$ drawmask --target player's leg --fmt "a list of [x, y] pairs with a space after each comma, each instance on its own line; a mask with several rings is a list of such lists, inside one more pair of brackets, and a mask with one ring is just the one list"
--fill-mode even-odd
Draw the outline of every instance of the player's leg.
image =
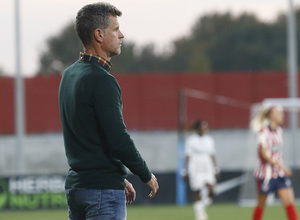
[[209, 191], [208, 197], [209, 196], [211, 198], [215, 197], [214, 196], [214, 185], [212, 184], [208, 184], [206, 185]]
[[278, 196], [281, 200], [284, 207], [285, 207], [287, 216], [289, 220], [298, 220], [298, 218], [296, 210], [294, 206], [294, 194], [293, 189], [291, 185], [290, 180], [289, 178], [279, 178], [278, 181], [278, 185], [279, 189], [277, 190], [277, 194]]
[[269, 195], [265, 194], [260, 194], [260, 192], [257, 196], [257, 205], [254, 210], [253, 213], [253, 220], [261, 220], [263, 215], [264, 208], [266, 203], [267, 197]]
[[201, 199], [201, 190], [199, 189], [194, 191], [193, 192], [193, 197], [195, 202], [202, 200]]
[[214, 185], [209, 183], [207, 184], [206, 185], [206, 186], [208, 190], [208, 195], [204, 198], [203, 199], [203, 200], [205, 204], [205, 206], [210, 205], [212, 202], [214, 195]]
[[197, 190], [193, 191], [194, 201], [194, 206], [193, 204], [194, 209], [195, 217], [196, 220], [207, 220], [207, 215], [205, 211], [205, 205], [203, 201], [202, 202], [201, 191], [200, 189]]
[[203, 220], [204, 218], [203, 219], [203, 214], [204, 206], [201, 200], [201, 190], [199, 189], [195, 190], [193, 192], [194, 203], [193, 206], [194, 207], [195, 219], [198, 220]]
[[271, 185], [270, 186], [270, 181], [266, 181], [263, 179], [257, 179], [257, 205], [254, 209], [252, 217], [253, 220], [261, 220], [262, 218], [264, 209], [268, 195]]
[[214, 190], [215, 186], [212, 184], [206, 184], [206, 186], [208, 190], [208, 194], [207, 201], [206, 200], [207, 205], [210, 205], [210, 202], [211, 204], [214, 196]]
[[203, 200], [206, 206], [211, 204], [214, 196], [214, 187], [216, 183], [216, 179], [215, 174], [214, 172], [207, 172], [205, 176], [205, 180], [204, 178], [206, 184], [205, 185], [208, 191], [208, 193], [204, 199], [203, 197]]
[[193, 192], [194, 203], [193, 205], [194, 209], [195, 217], [196, 220], [207, 220], [207, 217], [204, 209], [205, 207], [201, 197], [201, 192], [205, 185], [205, 183], [201, 175], [197, 175], [194, 173], [190, 173], [189, 176], [189, 181], [190, 187]]
[[268, 194], [258, 194], [257, 197], [257, 206], [261, 208], [262, 209], [264, 209], [266, 204], [266, 199], [267, 201]]
[[283, 188], [277, 191], [278, 198], [279, 197], [281, 200], [283, 205], [286, 206], [287, 206], [294, 203], [294, 199], [293, 190], [290, 188]]
[[297, 214], [296, 210], [294, 206], [294, 197], [293, 190], [290, 188], [283, 188], [279, 190], [278, 191], [277, 193], [282, 202], [282, 203], [286, 210], [287, 215], [289, 220], [298, 220]]

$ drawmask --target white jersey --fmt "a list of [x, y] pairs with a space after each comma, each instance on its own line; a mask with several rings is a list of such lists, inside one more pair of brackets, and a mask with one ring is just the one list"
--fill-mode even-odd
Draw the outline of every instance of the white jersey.
[[215, 182], [215, 170], [214, 165], [212, 160], [212, 156], [216, 154], [213, 140], [210, 136], [206, 135], [201, 136], [195, 133], [188, 137], [185, 144], [185, 156], [189, 157], [188, 167], [188, 172], [190, 180], [191, 188], [194, 189], [200, 188], [207, 183], [214, 184]]

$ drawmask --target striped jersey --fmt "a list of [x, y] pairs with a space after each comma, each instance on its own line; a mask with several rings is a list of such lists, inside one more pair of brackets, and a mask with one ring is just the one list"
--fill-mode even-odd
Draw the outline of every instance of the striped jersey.
[[271, 157], [273, 161], [282, 164], [282, 154], [281, 149], [283, 144], [282, 135], [282, 128], [280, 127], [276, 127], [278, 128], [274, 130], [269, 127], [270, 126], [264, 126], [259, 132], [257, 136], [258, 154], [259, 162], [258, 160], [258, 165], [256, 169], [254, 174], [256, 178], [264, 179], [268, 179], [281, 177], [285, 176], [283, 170], [276, 167], [274, 167], [263, 159], [259, 152], [261, 148], [266, 148], [267, 150], [267, 155]]

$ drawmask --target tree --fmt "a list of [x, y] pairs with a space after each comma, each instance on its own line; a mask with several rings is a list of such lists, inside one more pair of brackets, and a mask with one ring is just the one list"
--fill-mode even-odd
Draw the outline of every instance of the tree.
[[[122, 54], [113, 58], [112, 62], [113, 64], [112, 71], [116, 73], [120, 73], [124, 72], [129, 73], [136, 72], [140, 73], [149, 72], [197, 72], [202, 73], [220, 71], [253, 71], [276, 70], [286, 70], [287, 63], [286, 38], [286, 14], [279, 14], [276, 20], [272, 22], [265, 22], [261, 21], [253, 14], [246, 13], [235, 16], [229, 12], [225, 13], [210, 13], [198, 18], [195, 23], [191, 28], [191, 34], [186, 36], [181, 36], [172, 43], [174, 50], [170, 53], [157, 53], [155, 50], [155, 44], [152, 43], [139, 47], [132, 42], [128, 42], [124, 41], [122, 48]], [[82, 47], [73, 27], [73, 22], [65, 27], [59, 35], [49, 38], [47, 41], [48, 49], [41, 55], [39, 73], [61, 73], [65, 68], [78, 59], [79, 51], [82, 51]], [[298, 28], [300, 26], [300, 8], [296, 12]], [[298, 45], [298, 52], [300, 49], [300, 42]], [[298, 56], [299, 61], [300, 63], [300, 56]]]
[[210, 66], [210, 60], [205, 51], [204, 45], [199, 42], [196, 42], [189, 37], [185, 37], [180, 39], [179, 39], [174, 42], [174, 51], [172, 55], [167, 59], [167, 62], [166, 67], [167, 65], [169, 71], [178, 71], [182, 72], [187, 71], [194, 71], [192, 72], [201, 71], [208, 71], [211, 69]]
[[70, 65], [78, 59], [80, 51], [82, 51], [83, 47], [79, 39], [76, 35], [76, 31], [75, 31], [73, 22], [65, 27], [59, 35], [51, 37], [47, 40], [47, 45], [48, 47], [46, 51], [42, 53], [40, 60], [39, 74], [55, 74], [62, 73], [66, 67]]
[[[210, 14], [200, 17], [192, 29], [191, 35], [188, 39], [184, 39], [176, 42], [177, 54], [186, 54], [185, 57], [189, 56], [187, 60], [191, 60], [190, 56], [187, 52], [187, 45], [191, 44], [196, 46], [188, 46], [189, 53], [191, 53], [191, 48], [196, 48], [198, 52], [206, 59], [206, 67], [212, 71], [233, 70], [281, 70], [285, 68], [286, 57], [285, 48], [286, 43], [285, 36], [285, 32], [282, 28], [282, 23], [266, 23], [259, 21], [253, 14], [245, 14], [235, 17], [229, 13], [220, 14]], [[186, 45], [179, 48], [180, 44]], [[190, 69], [187, 65], [185, 68]], [[201, 59], [197, 60], [201, 63]], [[196, 52], [194, 50], [192, 54]]]
[[[280, 59], [285, 59], [285, 53], [281, 53], [285, 47], [287, 41], [278, 41], [278, 36], [281, 37], [286, 33], [282, 32], [274, 33], [274, 27], [270, 24], [259, 22], [254, 16], [245, 14], [239, 17], [235, 22], [230, 32], [219, 37], [214, 45], [208, 51], [213, 62], [213, 70], [266, 70], [272, 70], [274, 66], [274, 54]], [[219, 52], [223, 50], [223, 54]]]

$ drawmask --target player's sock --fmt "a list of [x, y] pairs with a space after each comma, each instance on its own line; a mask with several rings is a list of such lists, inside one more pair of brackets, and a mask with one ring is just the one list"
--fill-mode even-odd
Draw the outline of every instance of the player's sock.
[[198, 201], [194, 203], [195, 219], [198, 220], [207, 220], [207, 215], [205, 211], [204, 203], [200, 200], [201, 201]]
[[257, 206], [254, 210], [253, 215], [253, 220], [261, 220], [262, 218], [263, 213], [263, 209]]
[[293, 204], [289, 204], [291, 205], [286, 206], [286, 212], [289, 220], [298, 220], [297, 213]]
[[212, 204], [212, 198], [208, 197], [205, 197], [204, 200], [204, 205], [207, 206], [211, 204]]

